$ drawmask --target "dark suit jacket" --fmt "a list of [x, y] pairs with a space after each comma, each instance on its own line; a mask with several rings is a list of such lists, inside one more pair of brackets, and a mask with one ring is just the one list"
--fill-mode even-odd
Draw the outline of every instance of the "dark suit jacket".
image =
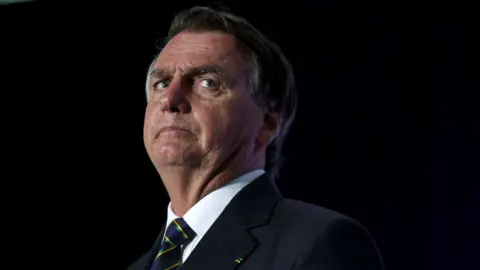
[[[235, 196], [204, 236], [182, 266], [182, 270], [231, 270], [235, 269], [246, 270], [285, 270], [289, 269], [316, 270], [372, 270], [383, 269], [382, 260], [375, 244], [369, 234], [359, 223], [344, 215], [315, 205], [283, 198], [269, 177], [263, 175], [246, 187]], [[163, 229], [150, 251], [146, 253], [127, 269], [131, 270], [150, 270], [154, 258], [159, 249], [163, 234]], [[241, 258], [240, 264], [236, 259]]]

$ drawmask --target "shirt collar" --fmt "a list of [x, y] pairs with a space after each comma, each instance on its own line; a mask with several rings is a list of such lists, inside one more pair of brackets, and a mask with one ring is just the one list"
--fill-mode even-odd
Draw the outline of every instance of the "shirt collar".
[[[198, 236], [202, 237], [220, 215], [224, 209], [238, 192], [257, 178], [266, 172], [262, 169], [252, 171], [237, 178], [225, 185], [213, 191], [203, 198], [192, 207], [183, 217], [186, 222]], [[174, 219], [179, 218], [173, 211], [171, 207], [171, 202], [169, 202], [167, 210], [167, 227]]]

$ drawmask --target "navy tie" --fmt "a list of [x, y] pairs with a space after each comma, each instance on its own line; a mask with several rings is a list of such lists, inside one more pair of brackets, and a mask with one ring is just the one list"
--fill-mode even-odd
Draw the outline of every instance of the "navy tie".
[[169, 270], [178, 269], [182, 264], [182, 256], [181, 245], [182, 245], [192, 240], [196, 235], [196, 234], [188, 225], [182, 218], [177, 218], [171, 222], [167, 228], [166, 232], [162, 241], [161, 247], [155, 258], [151, 270]]

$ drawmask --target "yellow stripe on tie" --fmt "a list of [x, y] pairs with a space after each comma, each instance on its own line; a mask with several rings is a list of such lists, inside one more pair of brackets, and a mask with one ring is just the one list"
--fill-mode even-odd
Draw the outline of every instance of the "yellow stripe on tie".
[[176, 264], [171, 266], [171, 267], [165, 269], [165, 270], [169, 270], [179, 266], [181, 264], [179, 262], [177, 263]]
[[164, 238], [171, 244], [175, 246], [175, 245], [165, 234]]
[[174, 249], [175, 248], [177, 247], [175, 246], [174, 246], [170, 248], [169, 249], [160, 251], [157, 255], [155, 259], [156, 259], [163, 254]]
[[183, 235], [185, 239], [188, 239], [188, 237], [180, 226], [177, 222], [178, 221], [174, 220], [173, 221], [177, 227], [178, 229]]

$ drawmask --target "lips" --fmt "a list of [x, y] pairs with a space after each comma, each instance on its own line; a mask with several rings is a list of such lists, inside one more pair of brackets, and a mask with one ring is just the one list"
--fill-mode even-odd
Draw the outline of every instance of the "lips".
[[171, 131], [177, 131], [190, 132], [190, 130], [181, 127], [175, 126], [165, 126], [161, 128], [160, 128], [156, 134], [155, 138], [157, 138], [161, 133]]

